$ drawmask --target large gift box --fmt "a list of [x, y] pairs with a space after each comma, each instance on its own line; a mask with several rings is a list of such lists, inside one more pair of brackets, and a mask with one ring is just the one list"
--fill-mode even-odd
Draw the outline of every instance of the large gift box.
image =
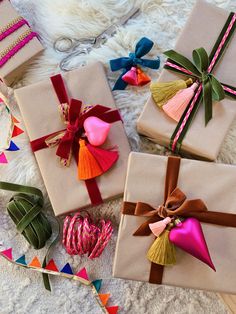
[[[15, 95], [19, 105], [38, 164], [55, 213], [57, 215], [64, 214], [89, 205], [101, 203], [98, 199], [106, 200], [119, 196], [123, 194], [124, 184], [128, 157], [130, 149], [121, 119], [116, 119], [118, 113], [106, 78], [104, 69], [101, 63], [99, 62], [68, 72], [62, 76], [58, 75], [41, 82], [22, 88], [16, 90]], [[49, 135], [56, 135], [60, 136], [61, 130], [65, 129], [65, 125], [58, 109], [58, 105], [66, 110], [64, 97], [72, 98], [71, 105], [75, 104], [75, 109], [82, 101], [82, 108], [89, 108], [86, 114], [92, 112], [96, 113], [93, 108], [89, 109], [91, 106], [99, 104], [99, 110], [103, 110], [104, 114], [104, 119], [110, 115], [110, 119], [113, 119], [108, 136], [102, 148], [112, 152], [112, 149], [118, 151], [119, 157], [116, 163], [108, 171], [94, 179], [85, 181], [78, 179], [76, 158], [72, 157], [70, 165], [66, 167], [59, 162], [59, 158], [56, 154], [58, 146], [49, 148], [45, 145], [42, 149], [38, 149], [39, 141], [41, 146]], [[71, 125], [67, 124], [67, 136], [73, 135], [73, 121], [71, 121]], [[104, 111], [104, 106], [112, 108], [111, 114]], [[68, 137], [63, 143], [67, 145]], [[77, 140], [75, 136], [75, 145]], [[79, 124], [81, 120], [79, 117]]]
[[[234, 248], [236, 236], [236, 210], [235, 206], [236, 198], [235, 188], [236, 184], [236, 167], [232, 166], [172, 157], [157, 156], [148, 154], [131, 153], [129, 158], [123, 205], [114, 263], [113, 273], [115, 277], [161, 284], [231, 293], [236, 293], [236, 275], [235, 271], [236, 255]], [[176, 264], [172, 266], [163, 266], [150, 261], [147, 257], [147, 252], [156, 240], [150, 229], [149, 223], [163, 223], [163, 217], [177, 217], [186, 219], [181, 224], [171, 230], [169, 234], [175, 229], [172, 239], [174, 235], [176, 239], [183, 242], [175, 242], [176, 252]], [[203, 241], [198, 230], [193, 230], [200, 221], [211, 259], [211, 261], [203, 246]], [[179, 243], [198, 254], [198, 259], [178, 247]], [[186, 198], [180, 200], [184, 194]], [[201, 262], [205, 257], [205, 263]]]
[[[222, 101], [213, 101], [213, 116], [206, 126], [205, 115], [205, 107], [202, 100], [196, 113], [193, 105], [191, 109], [190, 121], [189, 116], [178, 124], [156, 105], [151, 96], [147, 102], [141, 115], [138, 120], [137, 125], [138, 132], [153, 141], [159, 144], [171, 148], [175, 153], [179, 151], [186, 156], [193, 156], [202, 159], [211, 160], [215, 160], [228, 130], [235, 116], [236, 110], [235, 101], [227, 95]], [[224, 90], [227, 94], [230, 91], [231, 95], [235, 97], [236, 77], [235, 78], [236, 65], [235, 61], [236, 47], [236, 36], [235, 31], [236, 19], [236, 15], [214, 6], [201, 0], [197, 1], [183, 30], [178, 39], [174, 50], [193, 62], [192, 52], [195, 49], [203, 47], [210, 56], [210, 60], [217, 61], [212, 71], [215, 77], [222, 83], [224, 83]], [[184, 75], [185, 68], [181, 65], [177, 70], [176, 62], [167, 63], [160, 76], [159, 81], [166, 82], [182, 79], [186, 80], [189, 76]], [[207, 71], [202, 72], [203, 81], [207, 77], [206, 83], [210, 82], [212, 78]], [[224, 44], [220, 46], [218, 39], [223, 40]], [[219, 50], [218, 58], [213, 58]], [[203, 66], [199, 61], [198, 67]], [[234, 87], [229, 90], [228, 86]], [[185, 111], [185, 117], [188, 115]], [[182, 135], [182, 145], [181, 140]]]
[[2, 0], [0, 3], [0, 78], [6, 85], [10, 85], [19, 78], [27, 67], [30, 61], [40, 53], [43, 49], [43, 47], [37, 38], [37, 34], [32, 31], [29, 26], [26, 20], [19, 15], [8, 0]]

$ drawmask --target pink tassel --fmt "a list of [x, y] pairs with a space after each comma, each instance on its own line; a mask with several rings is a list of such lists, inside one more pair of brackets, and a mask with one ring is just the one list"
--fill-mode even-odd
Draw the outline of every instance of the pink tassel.
[[171, 218], [170, 217], [166, 217], [166, 218], [162, 220], [155, 223], [149, 224], [149, 226], [153, 234], [157, 237], [164, 231], [167, 225], [171, 222]]
[[134, 86], [138, 86], [138, 76], [137, 69], [136, 67], [132, 67], [131, 70], [130, 70], [127, 72], [122, 76], [122, 80], [129, 84]]
[[165, 113], [171, 118], [178, 122], [182, 116], [186, 108], [194, 95], [195, 91], [198, 86], [198, 84], [197, 83], [193, 83], [190, 87], [181, 90], [177, 92], [177, 94], [172, 98], [162, 107]]
[[117, 161], [119, 156], [117, 151], [114, 151], [103, 149], [96, 147], [93, 146], [89, 144], [86, 145], [88, 149], [93, 156], [94, 157], [101, 168], [103, 172], [103, 173], [109, 170], [115, 163]]

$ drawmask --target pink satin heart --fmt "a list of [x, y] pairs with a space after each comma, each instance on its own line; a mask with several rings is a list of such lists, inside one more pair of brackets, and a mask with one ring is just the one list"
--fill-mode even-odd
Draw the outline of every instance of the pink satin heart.
[[95, 146], [99, 146], [103, 144], [106, 140], [111, 126], [110, 125], [110, 124], [94, 116], [90, 116], [92, 117], [88, 117], [84, 122], [85, 135], [86, 135], [90, 144]]
[[173, 243], [178, 247], [200, 260], [205, 263], [215, 271], [216, 271], [213, 263], [211, 259], [202, 229], [200, 222], [194, 218], [187, 218], [186, 220], [180, 223], [170, 231], [169, 236], [169, 240]]

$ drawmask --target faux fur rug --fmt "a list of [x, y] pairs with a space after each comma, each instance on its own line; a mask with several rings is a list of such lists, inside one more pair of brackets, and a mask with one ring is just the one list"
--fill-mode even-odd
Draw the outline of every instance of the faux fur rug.
[[[135, 5], [141, 7], [141, 14], [119, 29], [116, 35], [108, 40], [102, 47], [92, 51], [89, 55], [73, 58], [70, 63], [71, 68], [77, 66], [84, 60], [90, 61], [99, 60], [105, 64], [109, 81], [113, 85], [119, 73], [111, 73], [108, 67], [108, 60], [115, 57], [126, 56], [129, 51], [133, 50], [138, 39], [142, 36], [146, 36], [150, 38], [156, 43], [151, 55], [153, 57], [174, 46], [176, 38], [184, 25], [193, 5], [196, 0], [142, 0], [138, 1], [126, 0], [40, 0], [11, 0], [12, 3], [40, 35], [46, 48], [44, 54], [36, 61], [32, 65], [18, 86], [29, 84], [43, 79], [59, 71], [58, 64], [64, 55], [53, 51], [53, 42], [60, 36], [68, 36], [77, 38], [93, 36], [98, 34], [124, 14]], [[111, 219], [115, 228], [113, 239], [100, 259], [93, 262], [89, 261], [85, 258], [67, 256], [61, 245], [57, 245], [52, 255], [59, 267], [69, 261], [75, 270], [86, 266], [89, 272], [93, 278], [108, 278], [104, 281], [103, 292], [110, 291], [112, 295], [111, 304], [120, 304], [120, 313], [138, 314], [167, 313], [207, 313], [222, 314], [228, 312], [216, 294], [207, 292], [172, 287], [158, 286], [143, 283], [112, 279], [111, 273], [120, 214], [121, 199], [90, 210], [95, 215]], [[74, 282], [58, 278], [52, 278], [53, 293], [44, 290], [40, 274], [15, 267], [1, 259], [0, 264], [0, 280], [1, 284], [0, 303], [0, 314], [18, 313], [32, 313], [36, 314], [57, 313], [63, 314], [76, 313], [101, 313], [88, 289]], [[135, 124], [149, 93], [148, 87], [141, 88], [127, 88], [127, 90], [114, 92], [116, 103], [123, 116], [128, 137], [133, 150], [159, 154], [167, 154], [165, 149], [146, 140], [140, 138], [136, 132]], [[35, 186], [43, 190], [46, 200], [46, 209], [48, 214], [53, 215], [40, 173], [33, 155], [30, 150], [27, 134], [16, 138], [16, 143], [20, 146], [21, 150], [8, 155], [10, 163], [0, 168], [0, 179]], [[4, 241], [4, 247], [13, 246], [15, 258], [25, 253], [28, 261], [37, 253], [42, 259], [46, 249], [36, 253], [17, 232], [15, 227], [6, 212], [6, 203], [11, 194], [1, 192], [0, 205], [0, 239]], [[236, 162], [236, 121], [232, 126], [219, 155], [218, 162], [231, 163]], [[210, 0], [215, 4], [233, 11], [236, 10], [235, 0]], [[17, 117], [21, 118], [11, 90], [8, 91], [11, 98], [11, 108]], [[160, 72], [148, 71], [152, 78], [157, 78]]]

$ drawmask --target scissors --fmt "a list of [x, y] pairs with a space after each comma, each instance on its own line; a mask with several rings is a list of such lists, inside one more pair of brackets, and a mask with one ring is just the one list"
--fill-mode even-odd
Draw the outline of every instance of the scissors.
[[116, 33], [118, 27], [125, 24], [128, 20], [137, 16], [140, 12], [140, 8], [133, 8], [116, 23], [113, 24], [100, 34], [98, 36], [78, 39], [67, 37], [59, 37], [54, 43], [53, 47], [55, 51], [62, 53], [70, 53], [64, 58], [63, 58], [59, 65], [61, 70], [66, 71], [70, 70], [68, 66], [70, 59], [76, 56], [84, 55], [89, 54], [92, 49], [99, 47], [106, 42], [108, 38]]

